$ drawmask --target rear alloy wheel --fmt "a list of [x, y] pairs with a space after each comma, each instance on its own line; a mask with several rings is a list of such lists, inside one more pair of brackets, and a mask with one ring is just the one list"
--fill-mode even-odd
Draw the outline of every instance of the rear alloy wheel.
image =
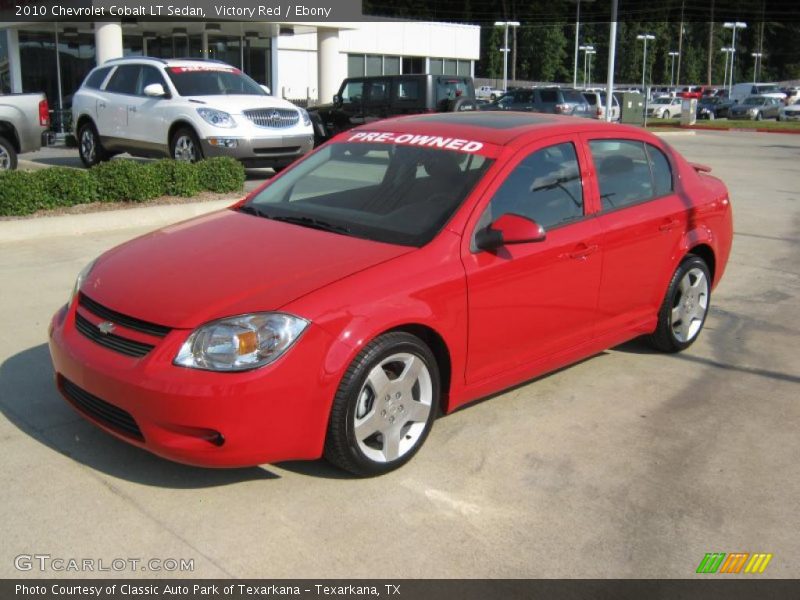
[[87, 167], [92, 167], [104, 161], [108, 160], [109, 156], [101, 144], [98, 133], [95, 127], [90, 121], [81, 125], [78, 131], [78, 145], [79, 155], [83, 163]]
[[699, 256], [689, 255], [681, 263], [672, 278], [664, 301], [659, 312], [657, 329], [649, 337], [649, 341], [656, 349], [666, 352], [678, 352], [690, 346], [697, 338], [704, 325], [710, 303], [710, 290], [711, 284], [709, 271], [705, 262]]
[[3, 137], [0, 136], [0, 171], [7, 171], [16, 169], [17, 165], [17, 154], [12, 144]]
[[406, 463], [422, 446], [432, 426], [440, 396], [440, 381], [436, 361], [428, 347], [418, 337], [402, 332], [384, 334], [366, 346], [349, 367], [337, 391], [330, 417], [325, 447], [325, 457], [333, 464], [356, 475], [367, 476], [386, 473]]
[[170, 146], [171, 155], [175, 160], [185, 162], [195, 162], [202, 160], [203, 156], [199, 141], [194, 131], [188, 128], [180, 128], [175, 133], [172, 138]]

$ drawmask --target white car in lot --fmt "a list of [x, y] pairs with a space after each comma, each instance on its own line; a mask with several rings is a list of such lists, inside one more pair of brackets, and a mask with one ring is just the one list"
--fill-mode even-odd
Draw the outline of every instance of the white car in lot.
[[668, 119], [681, 115], [682, 99], [678, 97], [660, 97], [648, 104], [647, 109], [647, 116], [650, 117]]
[[81, 159], [88, 167], [123, 152], [145, 157], [170, 157], [178, 160], [193, 161], [216, 156], [231, 156], [249, 167], [272, 167], [279, 170], [312, 149], [314, 142], [312, 124], [307, 112], [286, 101], [269, 95], [268, 91], [233, 66], [216, 61], [185, 59], [163, 59], [133, 57], [109, 61], [91, 71], [73, 98], [73, 121]]
[[800, 121], [800, 99], [796, 99], [792, 104], [779, 108], [778, 119], [780, 121]]

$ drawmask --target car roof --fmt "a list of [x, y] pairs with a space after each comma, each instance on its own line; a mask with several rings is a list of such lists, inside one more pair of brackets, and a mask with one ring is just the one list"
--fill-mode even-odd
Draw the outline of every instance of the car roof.
[[218, 60], [197, 58], [169, 58], [165, 59], [153, 57], [131, 56], [107, 60], [102, 66], [112, 66], [121, 64], [152, 63], [156, 63], [165, 66], [196, 66], [200, 65], [226, 67], [227, 68], [236, 68], [226, 63]]
[[612, 124], [593, 119], [537, 113], [506, 111], [465, 111], [406, 116], [387, 119], [361, 126], [355, 129], [362, 130], [451, 137], [455, 135], [490, 144], [501, 146], [510, 144], [523, 135], [534, 133], [544, 136], [585, 132], [613, 131], [625, 136], [629, 134], [642, 135], [642, 130], [624, 125]]

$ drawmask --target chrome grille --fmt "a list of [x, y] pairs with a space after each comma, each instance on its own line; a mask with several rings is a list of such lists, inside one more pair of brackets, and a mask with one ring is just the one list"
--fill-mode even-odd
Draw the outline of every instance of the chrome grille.
[[299, 112], [292, 109], [273, 108], [269, 109], [257, 109], [244, 111], [245, 116], [258, 127], [269, 128], [285, 128], [293, 126], [299, 122], [300, 116]]

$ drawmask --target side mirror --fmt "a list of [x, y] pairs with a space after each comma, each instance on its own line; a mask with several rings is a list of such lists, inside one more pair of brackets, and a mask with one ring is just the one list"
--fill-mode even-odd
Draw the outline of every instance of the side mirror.
[[481, 250], [492, 250], [501, 246], [515, 244], [540, 242], [546, 240], [546, 233], [543, 227], [533, 220], [523, 216], [507, 212], [487, 227], [477, 233], [475, 241], [477, 248]]
[[343, 105], [343, 101], [341, 95], [337, 94], [333, 96], [333, 103], [335, 107], [339, 108]]
[[152, 97], [162, 97], [166, 96], [166, 91], [161, 83], [154, 83], [146, 86], [143, 91], [145, 96]]
[[264, 92], [268, 95], [271, 95], [271, 91], [269, 87], [265, 85], [260, 85], [260, 86]]

